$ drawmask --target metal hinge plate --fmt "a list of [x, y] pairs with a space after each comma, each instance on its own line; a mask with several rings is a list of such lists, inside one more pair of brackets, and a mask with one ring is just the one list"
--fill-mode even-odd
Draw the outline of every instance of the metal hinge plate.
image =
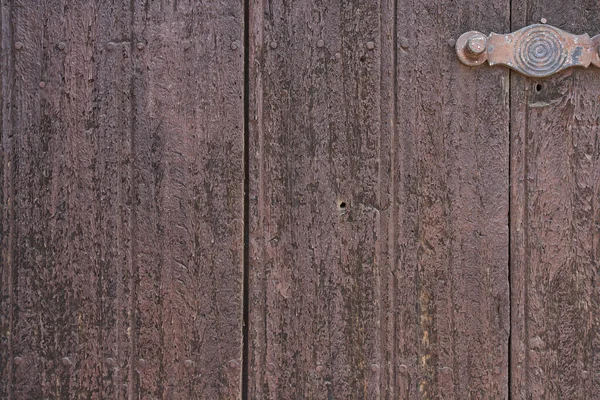
[[529, 77], [546, 77], [570, 67], [587, 67], [591, 64], [600, 67], [599, 47], [600, 43], [600, 34], [591, 38], [588, 34], [574, 35], [552, 26], [543, 24], [534, 24], [508, 34], [500, 34], [492, 33], [488, 36], [476, 31], [470, 31], [462, 34], [456, 43], [456, 51], [461, 62], [469, 66], [479, 66], [487, 60], [489, 65], [502, 64]]

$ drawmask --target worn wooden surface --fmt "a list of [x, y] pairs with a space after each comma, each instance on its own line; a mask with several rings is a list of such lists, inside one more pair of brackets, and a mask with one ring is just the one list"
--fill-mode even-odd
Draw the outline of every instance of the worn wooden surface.
[[[585, 70], [575, 68], [544, 80], [526, 79], [513, 74], [512, 92], [511, 223], [511, 294], [512, 324], [511, 347], [512, 399], [595, 399], [600, 393], [600, 358], [598, 350], [600, 345], [600, 295], [598, 284], [600, 214], [598, 209], [600, 184], [600, 145], [598, 140], [600, 107], [600, 74], [597, 69]], [[533, 0], [528, 2], [513, 2], [512, 25], [516, 29], [544, 18], [551, 24], [573, 33], [600, 34], [600, 6], [597, 1], [581, 0], [570, 2]]]
[[334, 3], [306, 0], [292, 3], [251, 1], [250, 23], [250, 255], [249, 398], [506, 398], [508, 393], [508, 341], [509, 329], [508, 274], [508, 227], [509, 73], [501, 69], [473, 70], [458, 64], [449, 40], [470, 29], [505, 31], [509, 28], [509, 3], [502, 2], [484, 6], [472, 1], [371, 2], [361, 1]]
[[2, 298], [2, 347], [0, 399], [59, 398], [239, 398], [241, 389], [243, 226], [243, 5], [237, 1], [222, 1], [209, 7], [188, 2], [102, 2], [26, 1], [2, 2]]
[[468, 68], [457, 61], [451, 41], [467, 30], [510, 32], [542, 19], [569, 32], [600, 34], [600, 7], [595, 1], [505, 0], [485, 4], [472, 0], [246, 1], [193, 2], [179, 1], [82, 2], [14, 0], [1, 2], [1, 164], [0, 398], [180, 399], [205, 398], [292, 399], [298, 398], [469, 399], [593, 399], [600, 393], [598, 247], [600, 71], [573, 69], [543, 80], [525, 78], [500, 67]]

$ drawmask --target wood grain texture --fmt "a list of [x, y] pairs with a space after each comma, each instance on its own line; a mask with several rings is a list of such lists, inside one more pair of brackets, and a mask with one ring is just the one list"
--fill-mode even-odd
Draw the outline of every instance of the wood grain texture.
[[242, 338], [243, 176], [243, 7], [238, 1], [223, 1], [208, 7], [181, 2], [129, 2], [125, 5], [102, 2], [26, 1], [2, 2], [2, 298], [1, 398], [15, 399], [30, 398], [239, 398], [241, 370], [229, 361], [241, 362]]
[[249, 398], [508, 398], [508, 150], [509, 92], [508, 71], [496, 68], [472, 69], [460, 65], [448, 41], [471, 29], [504, 31], [509, 28], [509, 3], [482, 6], [474, 1], [381, 2], [361, 1], [335, 3], [306, 0], [292, 3], [251, 1], [250, 6], [250, 254]]
[[[600, 174], [599, 115], [600, 71], [572, 69], [543, 80], [529, 79], [513, 75], [512, 87], [511, 190], [511, 289], [512, 293], [511, 390], [513, 399], [594, 399], [600, 392], [600, 361], [599, 354], [600, 294], [598, 290], [599, 240], [600, 214], [599, 208]], [[579, 0], [567, 3], [547, 0], [513, 1], [513, 30], [546, 18], [548, 23], [573, 33], [600, 34], [600, 7], [597, 1]]]
[[223, 1], [211, 5], [194, 2], [152, 2], [138, 1], [134, 12], [132, 37], [136, 44], [133, 59], [136, 78], [132, 84], [132, 132], [135, 154], [132, 170], [135, 187], [134, 213], [138, 227], [135, 272], [138, 285], [135, 302], [137, 340], [135, 350], [139, 373], [139, 395], [155, 398], [239, 398], [241, 387], [244, 174], [243, 155], [243, 65], [243, 7], [240, 1]]

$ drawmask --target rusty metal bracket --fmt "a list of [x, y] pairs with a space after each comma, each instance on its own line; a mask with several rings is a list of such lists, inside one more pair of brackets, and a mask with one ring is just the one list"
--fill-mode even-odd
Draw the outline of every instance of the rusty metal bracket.
[[470, 31], [461, 35], [456, 43], [456, 51], [461, 62], [469, 66], [479, 66], [487, 60], [490, 65], [503, 64], [527, 76], [534, 77], [546, 77], [570, 67], [587, 67], [592, 64], [600, 68], [600, 34], [592, 38], [587, 34], [575, 35], [549, 25], [541, 24], [534, 24], [508, 34], [500, 34], [492, 33], [488, 36], [476, 31]]

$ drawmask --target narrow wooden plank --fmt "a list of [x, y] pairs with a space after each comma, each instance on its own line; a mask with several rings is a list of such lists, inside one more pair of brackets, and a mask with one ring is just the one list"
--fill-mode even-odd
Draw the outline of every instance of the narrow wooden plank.
[[217, 3], [159, 1], [149, 3], [141, 0], [133, 2], [133, 61], [135, 76], [131, 86], [131, 106], [134, 116], [131, 128], [133, 154], [132, 177], [134, 184], [134, 201], [131, 206], [136, 228], [132, 260], [138, 285], [134, 299], [135, 315], [135, 359], [138, 378], [133, 393], [139, 397], [202, 399], [239, 398], [241, 390], [244, 174], [243, 153], [244, 18], [243, 3], [236, 0], [221, 1]]
[[390, 297], [396, 300], [385, 314], [394, 316], [395, 337], [387, 343], [396, 347], [396, 377], [402, 398], [508, 398], [509, 289], [508, 284], [508, 228], [509, 72], [498, 68], [468, 68], [459, 63], [450, 42], [467, 30], [502, 31], [509, 28], [509, 1], [483, 5], [476, 1], [422, 1], [414, 3], [398, 2], [398, 20], [397, 127], [397, 138], [392, 146], [391, 213], [390, 265], [395, 266], [391, 271]]
[[508, 335], [509, 325], [508, 280], [508, 71], [497, 68], [471, 69], [459, 64], [448, 41], [471, 29], [503, 31], [509, 28], [508, 1], [484, 9], [475, 1], [362, 2], [331, 4], [307, 0], [293, 3], [251, 1], [250, 30], [250, 256], [249, 397], [254, 398], [304, 397], [309, 398], [506, 398], [508, 394]]
[[376, 221], [378, 213], [375, 194], [377, 170], [379, 103], [379, 65], [375, 43], [379, 37], [379, 8], [376, 2], [366, 1], [328, 3], [307, 0], [292, 3], [251, 1], [250, 70], [251, 79], [250, 200], [250, 303], [249, 398], [365, 398], [377, 388], [377, 374], [370, 365], [378, 363], [377, 328], [378, 309], [376, 292], [379, 272], [375, 262]]
[[14, 155], [13, 146], [12, 117], [13, 113], [12, 100], [13, 89], [11, 84], [14, 80], [13, 35], [13, 30], [10, 22], [12, 9], [9, 4], [0, 3], [0, 44], [1, 48], [0, 59], [0, 130], [2, 141], [0, 152], [1, 195], [0, 240], [2, 265], [0, 279], [0, 344], [0, 397], [9, 399], [13, 398], [14, 357], [13, 338], [15, 310], [14, 293], [14, 271], [12, 259], [14, 255], [14, 190], [11, 170], [14, 164], [12, 157]]
[[[543, 80], [532, 79], [513, 75], [512, 91], [511, 228], [511, 273], [512, 301], [511, 392], [514, 399], [596, 398], [600, 390], [600, 336], [598, 332], [600, 309], [600, 295], [598, 291], [599, 235], [600, 148], [598, 137], [600, 75], [597, 70], [574, 69]], [[547, 0], [513, 2], [513, 30], [545, 18], [548, 23], [574, 33], [600, 34], [600, 24], [597, 19], [600, 7], [597, 1], [579, 0], [569, 3]]]
[[[8, 393], [8, 398], [44, 398], [60, 395], [60, 358], [55, 354], [58, 340], [55, 319], [60, 316], [55, 295], [57, 285], [61, 284], [62, 276], [56, 279], [49, 255], [53, 249], [49, 225], [57, 220], [51, 217], [50, 203], [52, 161], [54, 154], [50, 149], [50, 132], [41, 133], [43, 109], [43, 98], [41, 100], [44, 47], [43, 33], [45, 8], [22, 2], [14, 2], [5, 6], [7, 29], [13, 31], [10, 46], [14, 52], [10, 54], [12, 67], [12, 76], [8, 76], [5, 84], [8, 88], [11, 112], [4, 122], [7, 163], [8, 197], [6, 203], [9, 207], [9, 243], [7, 264], [12, 276], [12, 326], [10, 337], [13, 355], [23, 359], [18, 366], [14, 366]], [[53, 370], [48, 374], [44, 374], [45, 368]], [[27, 370], [27, 376], [21, 372]]]
[[127, 326], [113, 322], [128, 312], [120, 307], [123, 302], [117, 294], [125, 279], [117, 273], [125, 263], [116, 255], [124, 250], [117, 238], [122, 237], [127, 222], [120, 219], [119, 209], [128, 201], [119, 189], [120, 182], [115, 154], [121, 150], [121, 122], [130, 120], [130, 114], [121, 114], [119, 100], [127, 99], [128, 94], [122, 90], [124, 80], [130, 82], [131, 69], [122, 52], [111, 53], [106, 45], [110, 40], [129, 35], [121, 30], [124, 13], [121, 7], [75, 3], [49, 2], [43, 3], [22, 1], [5, 8], [7, 24], [14, 32], [7, 46], [14, 46], [13, 73], [4, 83], [12, 94], [12, 116], [4, 119], [10, 162], [8, 179], [12, 194], [6, 204], [14, 204], [10, 229], [15, 242], [9, 250], [14, 257], [6, 262], [14, 281], [14, 324], [11, 336], [12, 354], [20, 360], [9, 382], [8, 398], [64, 398], [82, 396], [88, 398], [120, 398], [121, 382], [112, 382], [113, 371], [119, 371], [118, 361], [124, 352], [115, 338], [125, 345]]
[[[93, 220], [89, 234], [93, 243], [93, 256], [91, 260], [98, 275], [96, 279], [98, 297], [99, 357], [102, 364], [102, 381], [98, 390], [98, 398], [109, 398], [126, 399], [134, 382], [135, 372], [132, 365], [133, 351], [133, 342], [131, 318], [132, 312], [130, 301], [134, 277], [131, 271], [131, 255], [133, 222], [129, 210], [133, 201], [132, 178], [129, 172], [132, 159], [130, 136], [130, 127], [132, 116], [129, 87], [133, 78], [131, 31], [132, 10], [117, 3], [113, 5], [104, 2], [99, 4], [91, 3], [82, 28], [89, 27], [94, 38], [94, 53], [90, 61], [94, 66], [88, 79], [94, 82], [92, 93], [93, 106], [87, 128], [91, 147], [85, 166], [91, 170], [92, 177], [90, 205]], [[81, 57], [73, 57], [73, 63]], [[80, 8], [73, 4], [70, 8]]]

